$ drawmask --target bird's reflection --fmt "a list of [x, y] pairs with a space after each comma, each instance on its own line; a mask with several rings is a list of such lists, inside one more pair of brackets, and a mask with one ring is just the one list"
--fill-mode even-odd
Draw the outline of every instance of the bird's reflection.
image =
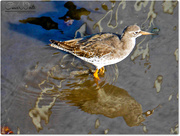
[[[56, 91], [52, 88], [46, 89], [47, 92], [43, 91], [37, 100], [36, 104], [34, 108], [30, 110], [29, 115], [32, 119], [33, 123], [36, 127], [38, 131], [42, 129], [43, 129], [41, 125], [41, 120], [46, 120], [46, 124], [48, 124], [49, 120], [49, 118], [51, 114], [41, 114], [44, 113], [44, 108], [46, 109], [45, 113], [52, 113], [51, 109], [52, 109], [54, 105], [57, 98], [58, 98], [67, 102], [66, 103], [71, 105], [72, 106], [76, 106], [83, 111], [88, 113], [91, 114], [101, 114], [107, 117], [112, 118], [118, 117], [121, 116], [123, 117], [127, 125], [131, 127], [135, 126], [139, 126], [145, 120], [144, 116], [142, 112], [142, 107], [134, 98], [130, 96], [126, 90], [117, 87], [113, 85], [108, 84], [108, 83], [100, 87], [100, 86], [105, 83], [101, 83], [97, 88], [95, 81], [93, 80], [86, 80], [80, 84], [78, 83], [67, 83], [67, 87], [68, 86], [73, 89], [65, 89], [59, 92], [59, 90], [55, 96]], [[42, 98], [42, 93], [50, 94], [51, 90], [53, 95], [53, 100], [48, 104], [50, 105], [43, 105], [42, 108], [37, 108], [40, 101], [46, 100]]]
[[[65, 97], [59, 97], [62, 101], [62, 99], [67, 101], [67, 103], [71, 103], [71, 105], [76, 106], [80, 109], [88, 113], [93, 114], [101, 114], [107, 117], [112, 118], [122, 116], [127, 124], [127, 125], [131, 127], [140, 125], [145, 119], [142, 113], [142, 107], [134, 98], [130, 96], [126, 90], [117, 87], [113, 85], [107, 84], [106, 84], [101, 88], [99, 88], [94, 85], [94, 81], [88, 80], [85, 81], [85, 82], [80, 85], [79, 84], [75, 85], [73, 83], [74, 89], [64, 90], [62, 92], [63, 94], [67, 94], [63, 96]], [[72, 84], [69, 84], [70, 87]]]

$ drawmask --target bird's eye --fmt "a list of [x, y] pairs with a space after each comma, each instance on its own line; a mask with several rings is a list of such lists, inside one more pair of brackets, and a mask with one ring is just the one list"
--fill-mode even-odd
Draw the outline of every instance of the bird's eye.
[[140, 32], [134, 32], [135, 36], [136, 35]]

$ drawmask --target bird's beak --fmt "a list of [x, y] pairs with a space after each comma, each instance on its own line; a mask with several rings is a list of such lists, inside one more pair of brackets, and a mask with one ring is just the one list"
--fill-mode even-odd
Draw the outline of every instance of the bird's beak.
[[144, 31], [140, 31], [140, 34], [145, 35], [155, 35], [155, 33], [146, 32]]

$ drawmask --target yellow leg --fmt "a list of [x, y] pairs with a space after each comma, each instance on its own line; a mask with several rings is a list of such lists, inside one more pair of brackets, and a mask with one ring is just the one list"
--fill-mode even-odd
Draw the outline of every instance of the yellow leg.
[[100, 70], [96, 69], [95, 73], [93, 74], [95, 78], [95, 79], [100, 80], [100, 78], [98, 76], [98, 71]]
[[100, 70], [100, 74], [103, 75], [105, 71], [105, 68], [103, 66]]

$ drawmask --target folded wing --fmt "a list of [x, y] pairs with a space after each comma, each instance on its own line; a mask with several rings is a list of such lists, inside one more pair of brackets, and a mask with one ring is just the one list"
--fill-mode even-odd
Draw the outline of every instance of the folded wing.
[[118, 36], [114, 34], [108, 33], [102, 33], [104, 34], [99, 33], [101, 34], [96, 34], [88, 36], [81, 38], [71, 40], [60, 42], [61, 41], [49, 40], [53, 43], [49, 46], [63, 50], [67, 52], [69, 52], [77, 56], [82, 57], [90, 58], [93, 57], [99, 57], [99, 58], [103, 56], [111, 53], [115, 53], [117, 49], [118, 44], [120, 40]]

